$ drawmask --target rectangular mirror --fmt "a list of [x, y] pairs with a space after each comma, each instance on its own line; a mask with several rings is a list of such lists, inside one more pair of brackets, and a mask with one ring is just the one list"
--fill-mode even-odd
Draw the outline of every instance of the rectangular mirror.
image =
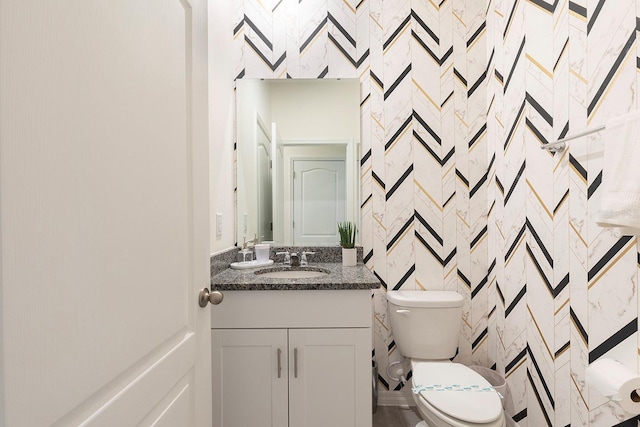
[[241, 79], [236, 82], [237, 131], [237, 205], [238, 245], [257, 236], [258, 241], [287, 246], [336, 246], [339, 241], [336, 223], [347, 220], [354, 222], [359, 226], [360, 88], [358, 79]]

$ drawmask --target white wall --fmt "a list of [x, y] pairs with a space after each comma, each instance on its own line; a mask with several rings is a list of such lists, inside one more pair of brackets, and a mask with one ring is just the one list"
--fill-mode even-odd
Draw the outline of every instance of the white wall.
[[[234, 88], [232, 40], [233, 32], [231, 16], [233, 16], [233, 0], [216, 0], [209, 3], [209, 71], [210, 75], [209, 88], [210, 118], [210, 201], [211, 225], [210, 252], [216, 253], [234, 246], [235, 242], [234, 175], [234, 158], [233, 143], [235, 122], [234, 121]], [[220, 237], [216, 232], [216, 213], [222, 213], [222, 224]]]

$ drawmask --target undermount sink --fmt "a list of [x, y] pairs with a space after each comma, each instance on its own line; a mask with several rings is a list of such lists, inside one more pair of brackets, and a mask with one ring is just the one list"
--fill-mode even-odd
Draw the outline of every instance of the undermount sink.
[[287, 269], [281, 268], [279, 269], [265, 269], [256, 271], [255, 274], [267, 278], [290, 279], [303, 279], [324, 277], [328, 275], [329, 271], [324, 269], [316, 268]]

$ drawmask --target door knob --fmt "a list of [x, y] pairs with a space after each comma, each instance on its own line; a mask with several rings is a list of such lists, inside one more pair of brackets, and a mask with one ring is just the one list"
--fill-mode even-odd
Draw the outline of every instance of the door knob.
[[199, 294], [199, 306], [204, 308], [209, 303], [216, 305], [220, 304], [223, 300], [224, 297], [221, 291], [212, 291], [210, 292], [208, 288], [203, 288]]

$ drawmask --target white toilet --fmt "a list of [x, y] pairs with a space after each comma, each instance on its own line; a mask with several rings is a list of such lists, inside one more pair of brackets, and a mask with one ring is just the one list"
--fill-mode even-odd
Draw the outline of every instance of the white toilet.
[[423, 420], [415, 427], [505, 427], [505, 420], [500, 396], [482, 376], [464, 365], [449, 361], [455, 356], [461, 327], [463, 299], [462, 295], [451, 291], [388, 291], [387, 296], [391, 327], [395, 342], [401, 354], [411, 360], [412, 378], [412, 387], [419, 391], [412, 394]]

